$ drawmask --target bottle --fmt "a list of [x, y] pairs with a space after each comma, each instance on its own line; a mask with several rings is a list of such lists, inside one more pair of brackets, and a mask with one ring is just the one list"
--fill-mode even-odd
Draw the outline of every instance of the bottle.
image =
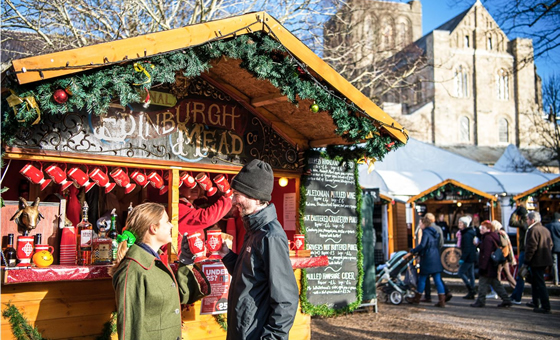
[[109, 232], [107, 236], [112, 240], [112, 255], [113, 261], [115, 261], [117, 257], [117, 251], [118, 247], [117, 236], [118, 234], [116, 228], [116, 219], [117, 215], [116, 213], [116, 209], [113, 209], [111, 213], [111, 220], [110, 224], [111, 224]]
[[93, 229], [92, 224], [88, 220], [88, 206], [86, 202], [84, 202], [82, 210], [82, 220], [77, 226], [77, 265], [87, 265], [91, 264], [91, 257]]
[[36, 234], [35, 239], [35, 245], [39, 245], [42, 244], [42, 234]]
[[15, 267], [17, 263], [17, 253], [15, 249], [13, 248], [14, 240], [14, 234], [8, 234], [8, 244], [6, 248], [4, 250], [4, 255], [7, 267]]
[[97, 265], [111, 264], [113, 259], [112, 243], [111, 239], [107, 237], [107, 224], [105, 221], [105, 227], [99, 227], [99, 235], [93, 239], [92, 243], [91, 252], [92, 264]]

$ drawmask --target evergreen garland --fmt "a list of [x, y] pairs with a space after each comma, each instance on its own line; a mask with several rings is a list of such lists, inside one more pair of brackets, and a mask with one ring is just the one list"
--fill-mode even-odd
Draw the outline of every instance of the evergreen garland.
[[[358, 279], [356, 286], [356, 301], [340, 309], [334, 309], [329, 307], [325, 304], [321, 305], [313, 305], [307, 299], [308, 282], [306, 275], [307, 271], [302, 269], [300, 302], [303, 313], [315, 316], [330, 317], [349, 313], [361, 306], [363, 293], [362, 288], [364, 272], [363, 269], [363, 249], [362, 240], [363, 232], [361, 224], [362, 218], [361, 214], [362, 198], [362, 190], [359, 184], [359, 173], [356, 159], [354, 162], [354, 177], [356, 185], [356, 208], [358, 224], [356, 226], [357, 262]], [[306, 234], [304, 216], [307, 198], [307, 191], [302, 180], [300, 191], [299, 220], [301, 233]], [[330, 158], [326, 152], [322, 152], [320, 156], [327, 159], [333, 159], [339, 161], [341, 165], [346, 162], [342, 157]], [[307, 159], [316, 152], [312, 151], [307, 153]]]
[[111, 340], [113, 334], [117, 333], [117, 314], [118, 313], [114, 312], [111, 315], [111, 319], [104, 324], [103, 327], [102, 334], [95, 339], [97, 340]]
[[227, 321], [226, 317], [222, 314], [215, 314], [214, 317], [215, 321], [219, 324], [222, 329], [227, 332]]
[[21, 313], [16, 306], [10, 303], [5, 304], [8, 307], [3, 310], [2, 315], [5, 318], [9, 321], [14, 337], [18, 340], [42, 340], [43, 338], [39, 332], [36, 327], [29, 325], [28, 321]]
[[[50, 80], [20, 86], [13, 80], [6, 85], [20, 97], [34, 97], [38, 103], [42, 115], [48, 114], [55, 115], [84, 109], [97, 115], [106, 113], [112, 100], [117, 100], [123, 106], [135, 102], [141, 102], [143, 94], [154, 85], [175, 83], [175, 73], [180, 72], [187, 78], [196, 77], [210, 68], [210, 61], [223, 57], [241, 60], [241, 66], [259, 79], [268, 80], [276, 87], [294, 104], [298, 105], [298, 100], [307, 99], [313, 100], [321, 110], [329, 113], [337, 127], [336, 133], [342, 136], [349, 142], [353, 143], [366, 140], [362, 145], [342, 146], [330, 151], [345, 160], [349, 161], [364, 156], [381, 160], [390, 149], [389, 144], [394, 148], [404, 145], [400, 142], [392, 143], [393, 139], [379, 131], [373, 121], [367, 117], [354, 104], [347, 104], [344, 98], [330, 89], [327, 85], [312, 77], [303, 64], [294, 57], [277, 41], [265, 33], [257, 32], [227, 39], [210, 42], [194, 47], [155, 56], [138, 61], [112, 65]], [[35, 110], [24, 103], [11, 108], [4, 99], [2, 105], [2, 141], [11, 145], [18, 129], [28, 127], [37, 117]], [[53, 101], [53, 93], [58, 89], [65, 89], [69, 94], [67, 102], [60, 104]], [[146, 70], [139, 72], [135, 65]]]
[[458, 195], [458, 199], [464, 200], [467, 199], [477, 199], [481, 200], [486, 198], [468, 190], [458, 186], [456, 186], [450, 183], [445, 184], [445, 185], [433, 190], [417, 200], [420, 202], [424, 202], [430, 199], [434, 199], [435, 198], [442, 193], [447, 191], [452, 192], [457, 195]]

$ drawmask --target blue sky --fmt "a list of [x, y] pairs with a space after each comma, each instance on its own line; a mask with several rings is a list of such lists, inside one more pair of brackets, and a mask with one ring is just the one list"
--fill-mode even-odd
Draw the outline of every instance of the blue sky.
[[[421, 0], [423, 17], [422, 22], [423, 34], [427, 34], [434, 29], [462, 12], [471, 6], [476, 1], [440, 0]], [[559, 69], [555, 62], [549, 57], [542, 57], [536, 60], [537, 70], [538, 74], [543, 78], [543, 81], [554, 73], [559, 73]], [[487, 7], [491, 15], [492, 13], [492, 9]], [[449, 5], [453, 3], [457, 4], [454, 7]], [[507, 36], [511, 39], [516, 37]], [[403, 2], [407, 2], [409, 1], [401, 0]]]

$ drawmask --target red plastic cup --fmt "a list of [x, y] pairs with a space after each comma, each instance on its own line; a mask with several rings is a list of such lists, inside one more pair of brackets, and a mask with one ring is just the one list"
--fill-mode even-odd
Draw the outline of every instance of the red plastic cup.
[[189, 247], [189, 248], [193, 254], [194, 258], [194, 262], [197, 263], [203, 261], [207, 259], [205, 255], [206, 251], [204, 243], [204, 241], [202, 238], [202, 234], [199, 232], [195, 232], [187, 236]]
[[207, 231], [207, 238], [206, 243], [211, 254], [208, 258], [210, 260], [220, 260], [221, 256], [219, 255], [219, 251], [222, 247], [222, 243], [221, 230], [211, 230]]
[[17, 266], [30, 266], [31, 259], [34, 252], [34, 236], [18, 236], [17, 241], [17, 249], [16, 253], [17, 257], [20, 262]]

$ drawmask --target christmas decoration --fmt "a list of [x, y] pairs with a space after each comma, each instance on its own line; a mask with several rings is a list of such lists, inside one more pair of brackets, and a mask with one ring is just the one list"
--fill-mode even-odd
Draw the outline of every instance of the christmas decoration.
[[68, 100], [68, 94], [65, 90], [61, 89], [58, 89], [54, 91], [53, 96], [53, 100], [58, 103], [61, 104], [66, 103]]
[[317, 113], [319, 110], [319, 106], [315, 103], [310, 106], [310, 111], [314, 112], [312, 113]]

